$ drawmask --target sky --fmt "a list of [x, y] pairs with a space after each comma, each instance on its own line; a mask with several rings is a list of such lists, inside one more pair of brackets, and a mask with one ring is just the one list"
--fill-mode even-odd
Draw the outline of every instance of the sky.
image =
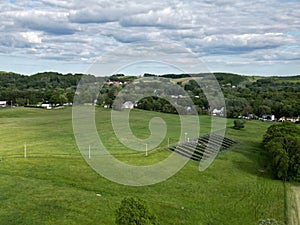
[[[130, 74], [153, 72], [159, 74], [177, 71], [192, 72], [198, 72], [194, 69], [206, 67], [210, 72], [229, 72], [248, 75], [293, 75], [300, 74], [300, 0], [214, 0], [193, 0], [185, 1], [173, 0], [155, 1], [135, 0], [131, 1], [119, 0], [19, 0], [0, 0], [0, 71], [10, 71], [28, 75], [45, 71], [55, 71], [63, 73], [85, 73], [95, 71], [95, 65], [99, 63], [105, 67], [109, 64], [112, 69], [104, 69], [99, 65], [96, 72], [105, 76], [112, 71], [122, 72], [122, 67]], [[195, 57], [199, 60], [199, 65], [195, 67]], [[148, 62], [152, 60], [157, 61], [156, 66]], [[184, 65], [184, 70], [173, 70]], [[141, 66], [144, 59], [147, 63]]]

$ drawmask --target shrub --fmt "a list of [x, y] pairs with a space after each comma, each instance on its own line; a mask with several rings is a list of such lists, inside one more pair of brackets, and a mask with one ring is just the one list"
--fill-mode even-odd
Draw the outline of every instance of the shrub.
[[262, 219], [258, 221], [257, 225], [281, 225], [283, 224], [274, 219]]
[[234, 124], [233, 128], [236, 129], [240, 130], [241, 129], [245, 127], [244, 123], [245, 125], [245, 122], [241, 120], [234, 120]]
[[132, 197], [127, 197], [122, 200], [120, 207], [116, 210], [116, 219], [115, 221], [117, 225], [157, 225], [157, 219], [155, 215], [151, 214], [145, 202], [140, 199]]

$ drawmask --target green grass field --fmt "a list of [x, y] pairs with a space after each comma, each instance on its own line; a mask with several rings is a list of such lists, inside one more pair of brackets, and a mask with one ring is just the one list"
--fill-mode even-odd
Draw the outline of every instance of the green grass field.
[[[203, 172], [199, 172], [198, 163], [191, 161], [178, 173], [164, 182], [149, 186], [139, 187], [132, 187], [116, 184], [100, 176], [92, 169], [88, 165], [81, 156], [75, 142], [72, 127], [72, 108], [46, 111], [41, 109], [19, 108], [17, 109], [0, 111], [0, 159], [0, 224], [6, 225], [13, 224], [102, 224], [107, 225], [114, 224], [114, 212], [125, 196], [136, 196], [146, 201], [162, 225], [176, 224], [199, 225], [246, 225], [255, 224], [260, 218], [273, 218], [284, 221], [284, 199], [282, 182], [273, 180], [268, 172], [264, 170], [265, 158], [260, 145], [264, 132], [270, 124], [257, 121], [247, 121], [245, 129], [240, 131], [230, 128], [233, 123], [229, 118], [226, 136], [239, 142], [226, 152], [221, 153], [209, 168]], [[110, 121], [110, 111], [97, 109], [96, 119], [101, 136], [111, 152], [119, 159], [131, 164], [143, 165], [157, 162], [171, 154], [163, 148], [167, 145], [167, 138], [163, 141], [162, 145], [153, 151], [146, 157], [142, 154], [134, 154], [129, 150], [123, 147], [113, 134]], [[135, 120], [131, 122], [133, 132], [140, 137], [149, 136], [148, 123], [150, 117], [162, 117], [168, 125], [168, 135], [173, 143], [177, 141], [180, 126], [178, 117], [174, 115], [134, 110], [131, 114]], [[210, 116], [200, 116], [201, 133], [210, 132]], [[27, 146], [27, 159], [23, 157], [24, 142]], [[102, 194], [101, 198], [95, 195]]]

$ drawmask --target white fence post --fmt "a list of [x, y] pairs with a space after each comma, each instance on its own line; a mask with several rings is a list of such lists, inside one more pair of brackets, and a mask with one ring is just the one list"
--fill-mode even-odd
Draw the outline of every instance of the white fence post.
[[27, 150], [26, 141], [24, 144], [24, 158], [27, 158]]

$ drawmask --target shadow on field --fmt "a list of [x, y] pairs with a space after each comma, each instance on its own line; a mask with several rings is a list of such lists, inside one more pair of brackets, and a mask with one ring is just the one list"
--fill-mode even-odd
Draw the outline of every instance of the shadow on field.
[[268, 169], [267, 162], [267, 157], [261, 144], [256, 142], [248, 141], [246, 142], [240, 142], [238, 146], [235, 149], [231, 150], [237, 154], [239, 154], [243, 156], [241, 157], [237, 157], [237, 159], [233, 158], [232, 161], [235, 168], [240, 170], [246, 173], [264, 178], [272, 178], [272, 174], [270, 174], [270, 170]]

